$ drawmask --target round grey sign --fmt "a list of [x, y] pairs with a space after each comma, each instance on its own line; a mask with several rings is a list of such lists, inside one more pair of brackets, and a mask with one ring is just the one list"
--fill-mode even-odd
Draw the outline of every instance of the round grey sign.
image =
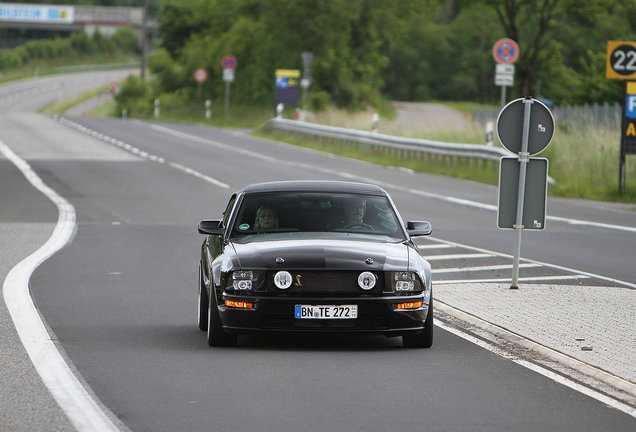
[[[498, 116], [496, 129], [500, 144], [513, 153], [520, 154], [522, 145], [525, 99], [521, 98], [508, 103], [501, 111]], [[528, 152], [530, 156], [536, 155], [545, 149], [549, 145], [553, 138], [555, 130], [555, 122], [552, 114], [545, 104], [535, 99], [531, 99], [530, 108], [531, 106], [528, 145]]]

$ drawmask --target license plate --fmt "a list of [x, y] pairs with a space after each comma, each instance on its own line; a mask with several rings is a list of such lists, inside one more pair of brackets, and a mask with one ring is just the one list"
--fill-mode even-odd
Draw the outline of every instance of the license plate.
[[302, 319], [357, 319], [358, 305], [296, 305], [295, 308], [295, 318]]

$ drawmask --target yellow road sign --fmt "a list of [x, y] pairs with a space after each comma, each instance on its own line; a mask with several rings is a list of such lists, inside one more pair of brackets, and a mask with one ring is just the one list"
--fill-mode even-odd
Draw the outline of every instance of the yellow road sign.
[[636, 42], [620, 41], [608, 41], [607, 59], [606, 66], [606, 78], [627, 80], [636, 78]]

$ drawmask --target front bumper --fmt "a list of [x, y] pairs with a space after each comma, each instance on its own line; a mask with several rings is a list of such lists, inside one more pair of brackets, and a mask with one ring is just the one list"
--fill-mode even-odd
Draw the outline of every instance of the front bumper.
[[[398, 336], [422, 332], [428, 311], [428, 299], [422, 294], [405, 296], [359, 297], [314, 297], [278, 296], [274, 297], [251, 295], [231, 295], [224, 293], [222, 297], [223, 304], [218, 308], [224, 330], [230, 333], [285, 332], [307, 332], [348, 334], [383, 334], [389, 336]], [[358, 305], [358, 317], [354, 319], [295, 319], [295, 308], [297, 304], [308, 305]], [[225, 300], [253, 303], [251, 309], [242, 309], [224, 306]], [[398, 304], [423, 301], [422, 307], [414, 309], [398, 309]]]

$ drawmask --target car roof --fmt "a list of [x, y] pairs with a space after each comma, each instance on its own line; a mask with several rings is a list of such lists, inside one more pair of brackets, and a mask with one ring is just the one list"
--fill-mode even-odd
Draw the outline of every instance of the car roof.
[[297, 181], [285, 181], [261, 183], [249, 185], [238, 191], [237, 194], [265, 193], [270, 192], [316, 192], [339, 193], [365, 194], [372, 195], [387, 195], [386, 191], [376, 185], [362, 183], [335, 181], [311, 180], [301, 180]]

